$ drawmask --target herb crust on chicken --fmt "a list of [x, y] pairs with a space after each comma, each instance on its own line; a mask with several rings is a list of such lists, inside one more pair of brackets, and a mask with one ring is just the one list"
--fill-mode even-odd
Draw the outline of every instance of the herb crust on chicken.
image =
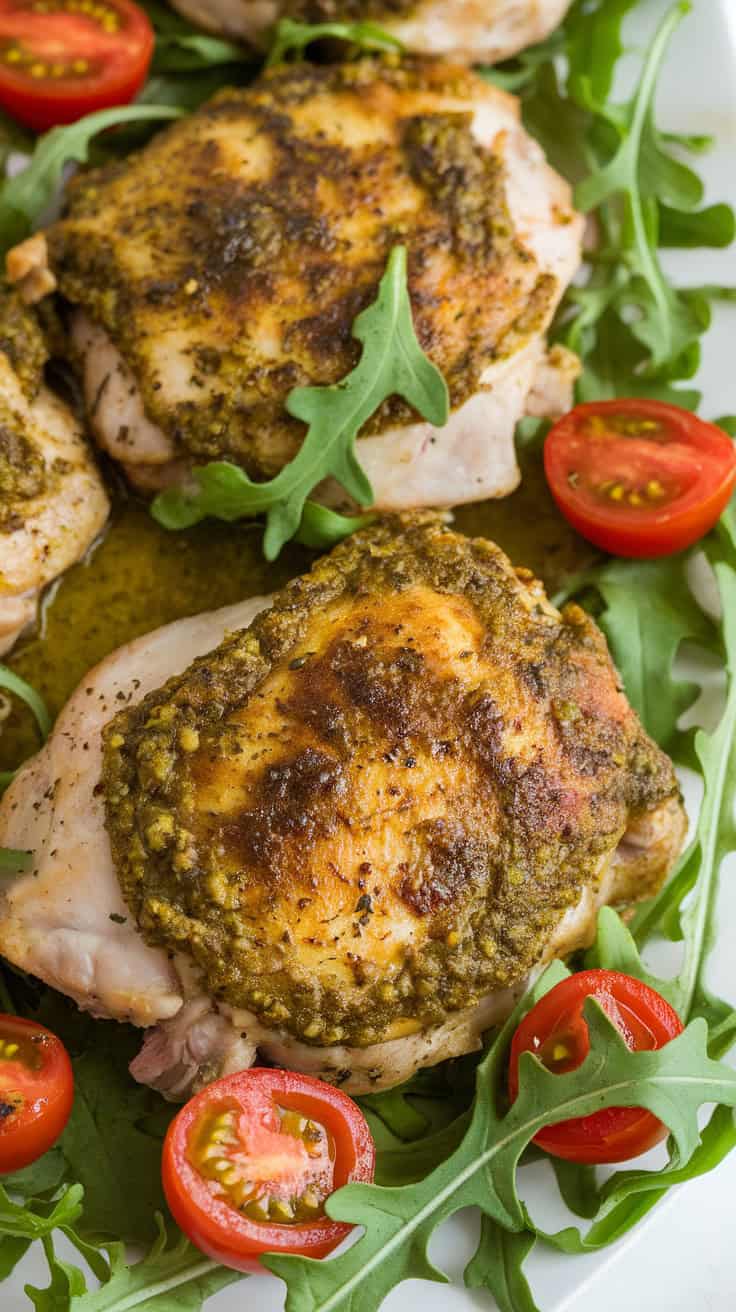
[[[373, 301], [393, 247], [408, 247], [408, 286], [419, 343], [448, 380], [453, 413], [444, 429], [433, 428], [397, 397], [388, 398], [360, 433], [357, 452], [380, 508], [397, 509], [451, 504], [507, 494], [519, 481], [512, 436], [540, 373], [550, 363], [560, 379], [554, 413], [570, 399], [570, 359], [545, 358], [544, 334], [562, 294], [579, 264], [582, 221], [564, 184], [518, 121], [518, 103], [465, 68], [422, 60], [365, 59], [331, 66], [299, 65], [269, 70], [246, 89], [224, 91], [206, 106], [158, 134], [142, 152], [80, 176], [69, 189], [66, 214], [44, 234], [10, 252], [9, 269], [29, 291], [55, 283], [75, 311], [71, 326], [93, 432], [136, 483], [149, 489], [185, 481], [190, 466], [227, 458], [259, 478], [274, 476], [298, 451], [306, 429], [285, 407], [293, 387], [337, 383], [357, 364], [360, 348], [351, 332], [357, 315]], [[341, 500], [335, 488], [323, 490], [331, 501]]]
[[[389, 523], [358, 534], [281, 593], [269, 611], [138, 705], [121, 711], [106, 729], [104, 779], [108, 824], [118, 877], [139, 926], [151, 941], [192, 956], [208, 994], [310, 1043], [364, 1046], [429, 1027], [528, 976], [566, 912], [600, 884], [628, 826], [659, 807], [671, 807], [676, 838], [680, 836], [678, 790], [671, 764], [647, 737], [622, 694], [601, 633], [579, 606], [556, 612], [527, 572], [516, 573], [497, 546], [455, 535], [433, 517], [419, 516], [401, 526]], [[665, 870], [655, 855], [648, 870], [639, 870], [635, 897], [652, 892]]]

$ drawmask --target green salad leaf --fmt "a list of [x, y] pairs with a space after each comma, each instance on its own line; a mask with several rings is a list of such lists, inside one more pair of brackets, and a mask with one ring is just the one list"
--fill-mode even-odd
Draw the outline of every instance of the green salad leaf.
[[[390, 1290], [407, 1278], [446, 1279], [429, 1260], [427, 1247], [437, 1225], [460, 1208], [474, 1204], [494, 1223], [517, 1234], [527, 1229], [527, 1217], [516, 1190], [516, 1174], [521, 1153], [544, 1125], [613, 1106], [645, 1106], [671, 1129], [676, 1163], [684, 1168], [699, 1145], [698, 1111], [703, 1104], [715, 1102], [730, 1108], [736, 1106], [736, 1071], [707, 1055], [707, 1026], [703, 1018], [695, 1019], [679, 1037], [653, 1052], [631, 1052], [616, 1027], [593, 999], [587, 999], [584, 1011], [591, 1039], [591, 1051], [580, 1068], [562, 1076], [548, 1071], [530, 1052], [521, 1055], [519, 1095], [508, 1111], [499, 1110], [499, 1084], [506, 1067], [509, 1040], [519, 1018], [516, 1014], [506, 1026], [478, 1070], [477, 1095], [468, 1129], [457, 1151], [412, 1189], [352, 1184], [330, 1197], [326, 1208], [333, 1219], [364, 1226], [364, 1235], [345, 1253], [327, 1263], [293, 1256], [266, 1257], [264, 1263], [287, 1283], [287, 1312], [374, 1312]], [[542, 990], [560, 975], [555, 966], [543, 977]]]
[[[556, 338], [580, 354], [585, 366], [577, 388], [580, 401], [626, 395], [645, 395], [696, 408], [701, 394], [694, 388], [674, 385], [691, 379], [699, 364], [701, 339], [711, 320], [710, 303], [729, 288], [676, 289], [663, 271], [658, 251], [672, 247], [727, 246], [734, 237], [733, 209], [723, 203], [701, 208], [704, 190], [699, 177], [679, 158], [683, 151], [699, 152], [710, 146], [707, 138], [661, 133], [654, 118], [654, 95], [661, 63], [674, 30], [692, 6], [686, 0], [673, 6], [663, 19], [635, 81], [636, 92], [631, 101], [621, 104], [612, 99], [617, 63], [624, 49], [622, 23], [639, 0], [576, 0], [562, 28], [563, 40], [527, 53], [522, 70], [511, 64], [509, 74], [524, 72], [517, 84], [528, 129], [540, 140], [553, 164], [575, 183], [577, 205], [595, 215], [586, 279], [567, 292], [556, 326]], [[486, 70], [490, 79], [503, 85], [508, 70]]]
[[18, 698], [28, 706], [34, 717], [43, 740], [48, 736], [52, 726], [50, 714], [42, 697], [29, 683], [4, 664], [0, 664], [0, 692], [4, 690]]
[[363, 21], [357, 22], [328, 22], [311, 24], [284, 18], [278, 22], [273, 32], [266, 66], [273, 66], [283, 63], [290, 57], [302, 58], [310, 45], [317, 40], [332, 39], [347, 43], [363, 51], [394, 52], [403, 50], [401, 42], [375, 23]]
[[558, 599], [562, 601], [577, 591], [582, 581], [597, 621], [605, 633], [617, 668], [621, 674], [626, 693], [648, 732], [665, 751], [681, 760], [690, 760], [689, 736], [678, 729], [679, 719], [699, 697], [699, 686], [678, 674], [674, 664], [684, 641], [709, 650], [718, 650], [717, 629], [692, 596], [687, 575], [689, 555], [682, 554], [653, 560], [627, 561], [615, 558], [586, 573], [583, 580], [573, 580]]
[[264, 555], [272, 561], [300, 526], [309, 493], [326, 478], [332, 477], [360, 506], [372, 503], [372, 488], [358, 460], [354, 444], [359, 431], [384, 400], [395, 394], [404, 398], [427, 420], [439, 428], [447, 422], [449, 411], [448, 388], [441, 373], [421, 349], [415, 334], [408, 288], [406, 248], [398, 246], [392, 252], [375, 301], [354, 320], [353, 336], [364, 345], [360, 362], [346, 378], [331, 386], [294, 388], [285, 402], [289, 413], [307, 424], [307, 432], [297, 456], [269, 482], [256, 483], [239, 467], [225, 461], [213, 462], [192, 472], [198, 487], [194, 493], [172, 489], [158, 495], [151, 512], [165, 528], [178, 529], [190, 526], [210, 514], [229, 521], [265, 513]]
[[28, 165], [12, 178], [5, 180], [0, 188], [0, 255], [4, 255], [10, 247], [27, 236], [38, 219], [55, 198], [66, 166], [71, 163], [84, 163], [87, 159], [92, 141], [99, 133], [111, 127], [132, 122], [165, 120], [179, 117], [183, 111], [172, 106], [134, 104], [97, 111], [68, 126], [53, 128], [38, 139]]
[[38, 1312], [128, 1312], [199, 1312], [205, 1299], [241, 1278], [238, 1274], [206, 1258], [182, 1236], [174, 1244], [170, 1244], [162, 1219], [157, 1217], [158, 1235], [148, 1254], [138, 1262], [128, 1264], [124, 1244], [118, 1243], [104, 1244], [96, 1255], [89, 1245], [81, 1243], [73, 1232], [64, 1231], [88, 1262], [95, 1262], [101, 1283], [98, 1289], [88, 1290], [85, 1274], [77, 1267], [60, 1261], [48, 1241], [45, 1249], [52, 1283], [45, 1289], [26, 1287]]
[[[52, 724], [51, 718], [43, 698], [29, 683], [4, 664], [0, 664], [0, 692], [5, 690], [21, 700], [31, 711], [44, 742], [50, 731]], [[31, 868], [33, 863], [32, 853], [15, 849], [0, 847], [0, 875], [7, 873], [15, 874]], [[0, 771], [0, 796], [13, 780], [16, 770]]]
[[464, 1273], [465, 1285], [471, 1289], [484, 1288], [490, 1292], [501, 1312], [537, 1312], [535, 1300], [523, 1270], [523, 1266], [536, 1241], [536, 1236], [530, 1231], [512, 1232], [495, 1223], [486, 1214], [481, 1217], [481, 1232], [478, 1247]]

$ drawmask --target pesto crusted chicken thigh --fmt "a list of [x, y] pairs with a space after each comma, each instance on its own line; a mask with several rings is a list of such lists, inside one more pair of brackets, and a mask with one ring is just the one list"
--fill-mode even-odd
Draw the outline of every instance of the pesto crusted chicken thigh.
[[0, 285], [0, 654], [5, 653], [35, 616], [39, 597], [44, 587], [83, 555], [108, 518], [108, 500], [78, 422], [68, 407], [44, 384], [43, 371], [46, 355], [42, 334], [31, 310], [24, 306], [17, 293]]
[[497, 546], [459, 536], [427, 514], [386, 521], [356, 535], [283, 590], [261, 614], [201, 656], [230, 626], [244, 623], [264, 601], [181, 622], [115, 653], [82, 683], [46, 747], [17, 777], [0, 809], [0, 843], [34, 850], [35, 867], [6, 887], [0, 921], [0, 948], [12, 962], [45, 978], [97, 1012], [151, 1026], [132, 1073], [175, 1097], [206, 1078], [262, 1058], [317, 1074], [354, 1092], [396, 1084], [418, 1068], [478, 1047], [482, 1031], [507, 1014], [527, 981], [546, 961], [591, 941], [597, 906], [651, 895], [669, 871], [682, 843], [686, 821], [671, 763], [647, 737], [622, 692], [602, 634], [578, 606], [556, 611], [529, 572], [515, 571]]
[[[356, 366], [361, 348], [352, 335], [353, 320], [374, 299], [393, 247], [408, 247], [410, 296], [419, 342], [448, 380], [453, 410], [448, 424], [438, 431], [396, 397], [386, 400], [358, 438], [358, 457], [373, 485], [376, 506], [387, 509], [445, 505], [507, 494], [518, 482], [513, 429], [528, 406], [557, 414], [568, 408], [576, 361], [566, 352], [546, 354], [544, 333], [580, 258], [581, 218], [572, 210], [569, 186], [547, 166], [541, 150], [520, 125], [516, 101], [466, 69], [433, 62], [364, 60], [340, 66], [301, 65], [269, 71], [247, 89], [224, 91], [205, 107], [162, 132], [138, 155], [81, 176], [69, 190], [66, 216], [39, 238], [10, 252], [9, 269], [31, 296], [54, 284], [73, 307], [72, 334], [83, 377], [91, 425], [102, 445], [140, 486], [151, 489], [186, 480], [190, 467], [223, 458], [239, 463], [254, 477], [272, 477], [297, 453], [306, 428], [284, 409], [294, 386], [334, 384]], [[340, 489], [323, 486], [321, 496], [340, 505]]]
[[173, 7], [201, 26], [259, 44], [266, 38], [270, 27], [282, 17], [309, 22], [369, 20], [377, 23], [400, 40], [409, 51], [431, 55], [443, 55], [470, 62], [496, 62], [511, 57], [524, 47], [542, 40], [558, 25], [569, 7], [570, 0], [171, 0]]

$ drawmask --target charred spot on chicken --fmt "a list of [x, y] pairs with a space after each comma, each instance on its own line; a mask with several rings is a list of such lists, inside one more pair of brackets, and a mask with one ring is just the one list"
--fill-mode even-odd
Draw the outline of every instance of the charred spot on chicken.
[[118, 714], [104, 731], [104, 783], [107, 824], [121, 889], [147, 940], [192, 958], [209, 996], [307, 1045], [364, 1048], [440, 1025], [488, 995], [514, 987], [546, 956], [567, 913], [609, 883], [621, 840], [654, 817], [665, 818], [661, 836], [611, 892], [615, 900], [648, 896], [663, 879], [683, 836], [683, 814], [672, 764], [649, 739], [623, 696], [603, 638], [591, 619], [575, 605], [557, 613], [529, 573], [515, 570], [494, 544], [457, 535], [426, 514], [361, 531], [284, 590], [266, 613], [168, 683]]

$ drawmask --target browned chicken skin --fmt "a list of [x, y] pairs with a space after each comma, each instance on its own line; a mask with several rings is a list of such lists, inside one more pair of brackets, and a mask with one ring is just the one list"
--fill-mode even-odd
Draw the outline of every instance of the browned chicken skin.
[[0, 892], [0, 950], [19, 967], [38, 975], [92, 1011], [146, 1027], [146, 1040], [131, 1069], [136, 1077], [178, 1098], [203, 1081], [263, 1059], [314, 1073], [356, 1092], [398, 1084], [419, 1068], [476, 1048], [482, 1032], [505, 1016], [540, 966], [591, 941], [600, 904], [632, 902], [658, 888], [681, 847], [686, 822], [671, 764], [646, 736], [620, 689], [602, 634], [576, 606], [557, 613], [528, 571], [516, 571], [493, 543], [461, 537], [427, 514], [389, 519], [353, 537], [269, 602], [262, 598], [169, 625], [114, 652], [83, 680], [41, 752], [21, 770], [0, 804], [0, 844], [34, 852], [33, 869], [3, 882]]
[[[105, 730], [107, 822], [123, 891], [146, 937], [192, 956], [208, 995], [307, 1045], [364, 1048], [432, 1029], [486, 996], [519, 984], [549, 951], [567, 915], [583, 902], [588, 909], [567, 948], [590, 936], [597, 894], [637, 899], [660, 884], [683, 838], [684, 818], [672, 765], [645, 734], [622, 692], [602, 634], [577, 606], [555, 611], [529, 573], [514, 571], [497, 546], [451, 533], [434, 515], [384, 523], [357, 535], [280, 593], [271, 609], [159, 691], [118, 715]], [[628, 831], [632, 849], [615, 856]], [[642, 823], [645, 846], [633, 855]]]

